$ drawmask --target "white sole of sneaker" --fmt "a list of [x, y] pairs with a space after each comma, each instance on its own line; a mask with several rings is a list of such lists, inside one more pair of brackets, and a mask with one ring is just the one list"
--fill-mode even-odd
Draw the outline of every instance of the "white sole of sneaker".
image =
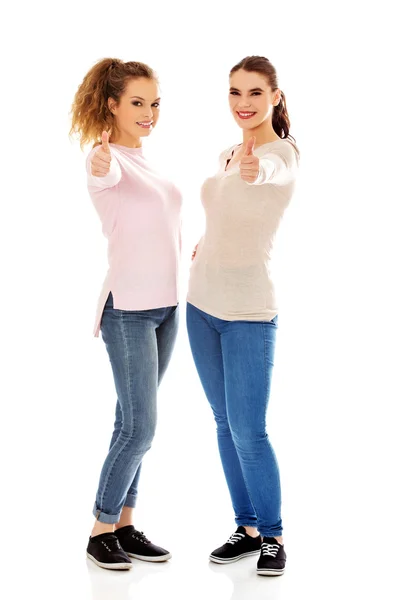
[[127, 552], [125, 553], [127, 553], [129, 557], [138, 559], [139, 560], [147, 562], [164, 562], [172, 558], [172, 554], [170, 553], [166, 555], [157, 557], [148, 557]]
[[132, 568], [133, 564], [131, 563], [103, 563], [98, 561], [91, 555], [87, 552], [87, 557], [95, 563], [99, 567], [111, 570], [128, 570]]
[[285, 569], [279, 570], [261, 570], [257, 569], [257, 574], [263, 576], [279, 576], [284, 574]]
[[224, 559], [217, 557], [213, 556], [212, 554], [209, 556], [209, 560], [215, 563], [222, 564], [227, 564], [232, 563], [247, 557], [257, 555], [259, 556], [260, 552], [260, 550], [256, 550], [251, 552], [245, 553], [233, 558], [228, 559]]

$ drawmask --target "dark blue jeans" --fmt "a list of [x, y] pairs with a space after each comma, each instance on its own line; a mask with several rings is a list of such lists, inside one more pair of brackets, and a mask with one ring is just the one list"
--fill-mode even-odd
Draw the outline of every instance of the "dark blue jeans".
[[101, 522], [113, 524], [119, 521], [121, 511], [124, 506], [134, 507], [136, 504], [142, 459], [151, 446], [155, 431], [157, 416], [157, 390], [169, 363], [175, 342], [178, 328], [178, 306], [138, 311], [114, 310], [112, 294], [110, 294], [105, 306], [101, 323], [101, 331], [111, 363], [118, 400], [117, 401], [115, 423], [109, 451], [102, 469], [93, 513]]
[[274, 537], [282, 535], [281, 504], [281, 490], [278, 464], [266, 430], [266, 414], [270, 391], [278, 317], [269, 322], [229, 321], [216, 318], [187, 303], [187, 326], [192, 353], [203, 388], [213, 411], [217, 427], [219, 451], [234, 510], [237, 525], [257, 527], [262, 536]]

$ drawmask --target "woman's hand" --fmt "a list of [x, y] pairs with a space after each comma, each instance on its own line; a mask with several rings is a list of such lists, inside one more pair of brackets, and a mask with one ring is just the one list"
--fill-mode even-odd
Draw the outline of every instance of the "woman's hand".
[[253, 136], [248, 142], [245, 149], [244, 154], [240, 161], [240, 172], [241, 178], [245, 181], [249, 183], [254, 183], [257, 179], [259, 175], [259, 158], [253, 154], [256, 138]]
[[102, 144], [94, 154], [91, 160], [91, 172], [93, 176], [100, 177], [104, 177], [108, 174], [110, 170], [111, 158], [112, 158], [110, 149], [109, 144], [109, 134], [105, 131], [103, 131], [102, 136]]

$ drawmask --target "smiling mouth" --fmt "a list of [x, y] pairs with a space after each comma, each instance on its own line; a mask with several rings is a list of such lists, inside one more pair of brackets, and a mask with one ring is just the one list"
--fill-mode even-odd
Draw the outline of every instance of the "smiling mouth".
[[137, 122], [136, 124], [140, 126], [141, 127], [148, 129], [153, 125], [153, 121], [148, 121], [150, 122]]
[[253, 117], [256, 113], [257, 112], [249, 112], [241, 111], [237, 111], [239, 118], [244, 119], [249, 119]]

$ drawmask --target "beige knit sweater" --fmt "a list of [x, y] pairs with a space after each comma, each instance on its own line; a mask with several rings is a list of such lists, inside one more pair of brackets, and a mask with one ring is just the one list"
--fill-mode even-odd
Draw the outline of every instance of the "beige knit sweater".
[[215, 317], [230, 321], [235, 320], [268, 321], [278, 314], [274, 287], [270, 274], [270, 264], [274, 240], [279, 224], [293, 194], [299, 159], [298, 150], [294, 143], [286, 139], [267, 143], [255, 149], [254, 154], [260, 158], [260, 175], [255, 183], [249, 184], [240, 178], [239, 161], [226, 169], [227, 162], [235, 150], [235, 146], [228, 149], [220, 155], [220, 167], [217, 173], [205, 181], [200, 191], [206, 218], [206, 230], [198, 245], [197, 252], [191, 267], [187, 300], [201, 310]]

